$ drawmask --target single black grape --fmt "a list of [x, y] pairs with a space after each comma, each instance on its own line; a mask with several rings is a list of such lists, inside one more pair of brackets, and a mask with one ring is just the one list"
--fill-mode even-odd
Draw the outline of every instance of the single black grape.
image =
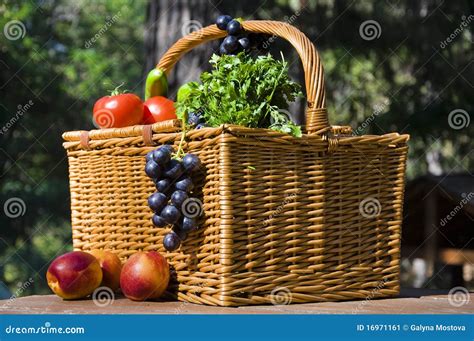
[[204, 120], [202, 116], [199, 112], [192, 112], [188, 114], [188, 124], [192, 125], [196, 125], [204, 122]]
[[242, 47], [238, 44], [237, 48], [235, 49], [237, 50], [235, 50], [228, 54], [231, 55], [236, 55], [241, 52], [244, 51]]
[[173, 146], [165, 144], [161, 146], [157, 149], [161, 151], [166, 151], [170, 154], [174, 153], [174, 149]]
[[156, 188], [159, 192], [164, 193], [168, 192], [173, 186], [172, 185], [171, 181], [168, 179], [162, 179], [156, 182]]
[[186, 217], [186, 215], [183, 219], [183, 221], [181, 227], [182, 230], [189, 233], [189, 232], [194, 230], [197, 229], [197, 223], [195, 219], [194, 218]]
[[229, 53], [225, 47], [223, 43], [222, 42], [219, 48], [219, 54], [221, 55], [225, 55]]
[[163, 227], [167, 225], [166, 221], [160, 216], [156, 214], [154, 214], [152, 218], [152, 222], [155, 226], [159, 227]]
[[153, 154], [154, 150], [149, 152], [146, 154], [146, 162], [148, 162], [152, 160], [153, 160]]
[[148, 204], [149, 206], [153, 211], [158, 212], [165, 206], [168, 201], [168, 199], [166, 195], [162, 193], [155, 193], [148, 197]]
[[152, 156], [153, 160], [154, 161], [161, 166], [165, 166], [170, 160], [171, 158], [171, 154], [168, 150], [164, 149], [158, 149], [154, 151]]
[[168, 251], [173, 251], [177, 249], [180, 245], [181, 241], [178, 235], [173, 231], [169, 233], [168, 233], [164, 236], [163, 243], [164, 248]]
[[178, 160], [172, 159], [165, 168], [163, 175], [165, 177], [172, 180], [176, 179], [182, 175], [184, 171], [184, 170], [181, 164]]
[[161, 174], [161, 171], [160, 166], [154, 161], [152, 160], [147, 162], [145, 168], [145, 172], [150, 178], [154, 179], [159, 178]]
[[248, 38], [244, 37], [238, 40], [238, 42], [240, 45], [244, 50], [248, 50], [250, 47], [250, 42]]
[[202, 123], [201, 123], [197, 125], [196, 125], [195, 129], [199, 129], [206, 128], [206, 125]]
[[200, 160], [198, 156], [194, 154], [187, 154], [183, 157], [182, 162], [182, 164], [184, 168], [187, 172], [191, 172], [195, 171], [199, 169], [201, 164]]
[[179, 190], [187, 192], [191, 191], [194, 187], [194, 185], [191, 179], [186, 177], [180, 180], [175, 183], [175, 188]]
[[217, 17], [216, 22], [217, 27], [222, 30], [226, 30], [228, 24], [232, 19], [233, 18], [229, 15], [221, 15]]
[[182, 229], [181, 226], [178, 225], [174, 225], [172, 229], [172, 231], [176, 233], [182, 242], [186, 240], [188, 235], [187, 232]]
[[237, 35], [242, 32], [242, 27], [239, 21], [232, 19], [227, 25], [226, 29], [229, 35]]
[[177, 190], [171, 194], [171, 202], [175, 207], [180, 208], [185, 200], [188, 199], [188, 196], [186, 192], [181, 190]]
[[181, 216], [181, 214], [179, 210], [175, 207], [170, 205], [164, 207], [160, 214], [160, 215], [163, 219], [165, 221], [170, 224], [172, 224], [176, 223]]
[[237, 49], [239, 45], [238, 38], [234, 36], [230, 35], [223, 40], [222, 44], [228, 52], [232, 52], [236, 50]]

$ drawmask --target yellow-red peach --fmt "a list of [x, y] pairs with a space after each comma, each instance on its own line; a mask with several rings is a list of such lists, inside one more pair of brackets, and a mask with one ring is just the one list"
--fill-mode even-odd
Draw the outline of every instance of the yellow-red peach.
[[140, 301], [159, 298], [167, 288], [170, 276], [169, 267], [167, 259], [157, 252], [153, 251], [147, 252], [139, 252], [131, 256], [125, 263], [122, 269], [120, 280], [121, 289], [124, 295], [131, 300]]
[[99, 262], [103, 274], [102, 281], [100, 286], [104, 286], [108, 287], [114, 291], [118, 289], [120, 285], [120, 276], [122, 265], [120, 260], [118, 256], [114, 253], [110, 251], [104, 250], [99, 250], [95, 250], [89, 251]]
[[100, 284], [102, 280], [102, 271], [98, 260], [92, 255], [88, 253], [80, 251], [75, 251], [67, 253], [56, 258], [49, 266], [46, 276], [48, 285], [55, 294], [65, 299], [76, 299], [85, 297], [91, 294]]

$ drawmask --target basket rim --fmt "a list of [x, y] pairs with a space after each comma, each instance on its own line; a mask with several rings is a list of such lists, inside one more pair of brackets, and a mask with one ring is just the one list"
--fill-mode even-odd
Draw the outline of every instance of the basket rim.
[[[265, 128], [251, 128], [235, 125], [225, 124], [218, 127], [209, 127], [186, 132], [186, 139], [193, 140], [200, 140], [210, 138], [215, 138], [223, 134], [230, 134], [237, 138], [250, 137], [265, 140], [277, 140], [295, 145], [313, 143], [323, 143], [328, 145], [328, 149], [333, 149], [334, 146], [362, 144], [399, 147], [406, 144], [409, 139], [409, 135], [395, 132], [378, 135], [355, 135], [349, 126], [332, 126], [315, 134], [305, 134], [301, 137], [295, 137], [288, 134]], [[104, 143], [104, 148], [109, 147], [117, 142], [127, 148], [122, 141], [133, 140], [131, 144], [142, 143], [146, 140], [146, 132], [150, 133], [152, 138], [157, 136], [171, 134], [177, 137], [181, 135], [181, 125], [179, 120], [170, 120], [150, 125], [139, 125], [122, 128], [116, 128], [68, 131], [62, 134], [64, 140], [63, 147], [67, 150], [89, 149], [89, 141], [93, 141], [96, 148]], [[156, 144], [144, 144], [148, 147], [154, 147]]]
[[[108, 128], [102, 129], [80, 130], [67, 131], [62, 134], [63, 140], [67, 142], [80, 141], [82, 133], [87, 132], [90, 140], [105, 140], [111, 138], [121, 138], [142, 136], [145, 128], [151, 126], [152, 133], [174, 133], [181, 132], [181, 120], [167, 120], [167, 121], [155, 123], [151, 125], [138, 125], [121, 128]], [[290, 138], [299, 139], [288, 134], [279, 132], [268, 128], [251, 128], [243, 126], [230, 124], [224, 124], [217, 127], [210, 127], [202, 128], [198, 130], [194, 129], [188, 131], [187, 134], [195, 134], [200, 131], [213, 135], [219, 134], [223, 132], [229, 132], [237, 134], [249, 134], [249, 135], [266, 133], [269, 136], [287, 136]], [[318, 134], [307, 134], [303, 133], [303, 138], [313, 138], [320, 139], [329, 134], [344, 139], [350, 138], [352, 140], [356, 138], [397, 137], [409, 140], [410, 134], [401, 134], [396, 132], [392, 132], [379, 135], [374, 134], [356, 135], [352, 133], [351, 127], [347, 126], [342, 126], [334, 125], [329, 128], [318, 131]], [[212, 134], [213, 131], [218, 134]]]

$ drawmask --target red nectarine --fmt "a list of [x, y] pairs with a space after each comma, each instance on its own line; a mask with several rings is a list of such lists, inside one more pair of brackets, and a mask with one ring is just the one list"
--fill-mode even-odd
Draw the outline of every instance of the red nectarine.
[[155, 299], [160, 297], [167, 288], [170, 276], [168, 262], [162, 255], [154, 251], [148, 252], [139, 252], [131, 256], [123, 266], [120, 278], [120, 284], [123, 294], [128, 298], [132, 300], [141, 301], [148, 299]]
[[95, 257], [89, 253], [78, 251], [70, 252], [56, 258], [50, 265], [46, 275], [48, 284], [52, 291], [59, 296], [65, 299], [76, 299], [85, 297], [92, 293], [100, 284], [102, 280], [102, 271], [99, 263]]
[[108, 287], [114, 291], [118, 289], [120, 285], [120, 276], [122, 265], [120, 260], [118, 256], [111, 251], [103, 250], [96, 250], [98, 249], [89, 251], [89, 253], [96, 257], [97, 261], [98, 260], [103, 273], [102, 283], [99, 285]]

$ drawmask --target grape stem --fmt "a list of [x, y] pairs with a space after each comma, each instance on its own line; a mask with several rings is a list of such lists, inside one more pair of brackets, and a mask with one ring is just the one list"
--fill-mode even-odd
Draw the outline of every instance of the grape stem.
[[182, 115], [181, 122], [182, 133], [181, 136], [180, 143], [179, 143], [177, 152], [176, 152], [174, 157], [177, 159], [181, 159], [184, 155], [183, 146], [185, 140], [186, 134], [186, 124], [185, 115]]

